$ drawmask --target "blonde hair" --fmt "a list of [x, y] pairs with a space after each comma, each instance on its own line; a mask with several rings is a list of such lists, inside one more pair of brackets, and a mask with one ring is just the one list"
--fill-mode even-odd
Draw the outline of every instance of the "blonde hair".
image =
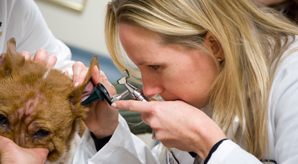
[[[271, 81], [270, 67], [275, 60], [278, 60], [290, 44], [289, 37], [293, 37], [297, 34], [298, 29], [281, 15], [275, 11], [264, 7], [257, 7], [253, 1], [249, 0], [166, 0], [162, 1], [158, 0], [112, 0], [108, 5], [106, 19], [106, 41], [109, 52], [118, 69], [122, 70], [127, 67], [127, 63], [125, 54], [121, 52], [117, 28], [118, 23], [126, 23], [139, 26], [160, 34], [161, 37], [165, 44], [180, 44], [194, 48], [203, 48], [202, 42], [206, 33], [209, 32], [216, 38], [221, 45], [223, 50], [225, 59], [219, 67], [219, 73], [210, 91], [210, 102], [208, 106], [213, 110], [212, 118], [222, 129], [227, 134], [229, 129], [232, 125], [233, 120], [237, 116], [240, 121], [240, 125], [232, 140], [240, 144], [244, 141], [243, 147], [258, 158], [262, 160], [268, 147], [267, 142], [267, 116], [268, 98]], [[134, 72], [133, 75], [139, 77], [139, 73]]]

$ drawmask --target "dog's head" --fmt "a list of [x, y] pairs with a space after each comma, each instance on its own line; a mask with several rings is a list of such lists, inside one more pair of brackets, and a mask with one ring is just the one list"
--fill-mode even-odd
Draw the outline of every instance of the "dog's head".
[[[81, 106], [81, 97], [86, 86], [91, 76], [91, 69], [90, 70], [84, 83], [78, 87], [74, 87], [72, 80], [66, 75], [55, 69], [49, 69], [43, 64], [25, 60], [16, 50], [16, 43], [13, 38], [8, 41], [6, 54], [2, 54], [0, 60], [0, 135], [4, 136], [9, 138], [22, 147], [30, 148], [41, 147], [49, 149], [50, 152], [47, 160], [54, 161], [59, 159], [68, 148], [71, 140], [77, 128], [77, 121], [85, 118], [91, 104], [87, 107]], [[96, 56], [91, 60], [90, 69], [95, 65], [99, 67]]]

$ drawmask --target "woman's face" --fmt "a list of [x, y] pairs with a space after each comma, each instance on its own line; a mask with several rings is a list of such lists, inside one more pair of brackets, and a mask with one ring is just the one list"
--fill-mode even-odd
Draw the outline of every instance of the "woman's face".
[[158, 94], [166, 101], [181, 100], [186, 102], [198, 108], [201, 108], [205, 106], [208, 100], [208, 92], [217, 74], [217, 67], [212, 58], [207, 54], [197, 49], [192, 49], [176, 44], [165, 45], [161, 44], [159, 36], [155, 33], [149, 30], [137, 26], [120, 23], [119, 26], [119, 35], [121, 43], [128, 56], [141, 72], [142, 77], [144, 94], [149, 97]]

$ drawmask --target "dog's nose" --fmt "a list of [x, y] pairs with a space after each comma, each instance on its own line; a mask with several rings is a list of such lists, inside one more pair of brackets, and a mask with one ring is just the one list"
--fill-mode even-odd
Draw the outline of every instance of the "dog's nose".
[[14, 142], [18, 145], [22, 147], [26, 147], [26, 146], [25, 143], [26, 145], [25, 138], [26, 138], [24, 133], [19, 134], [15, 133], [14, 140]]

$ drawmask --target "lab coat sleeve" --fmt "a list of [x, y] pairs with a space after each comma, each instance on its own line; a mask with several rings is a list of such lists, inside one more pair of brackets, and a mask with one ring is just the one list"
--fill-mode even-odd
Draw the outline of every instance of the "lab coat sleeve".
[[27, 51], [34, 56], [38, 49], [45, 49], [49, 54], [53, 54], [57, 56], [57, 60], [56, 64], [54, 68], [60, 69], [65, 68], [70, 72], [72, 72], [72, 64], [75, 62], [71, 60], [71, 51], [66, 45], [56, 38], [54, 36], [48, 27], [39, 9], [33, 0], [14, 0], [7, 3], [14, 3], [7, 6], [12, 7], [9, 11], [8, 16], [8, 27], [6, 35], [6, 38], [15, 37], [17, 44], [17, 51], [19, 52], [23, 51]]
[[96, 153], [94, 142], [90, 134], [90, 130], [86, 130], [83, 136], [80, 144], [79, 144], [74, 157], [73, 164], [81, 164], [85, 163], [92, 164], [98, 164], [102, 163], [107, 164], [119, 163], [124, 164], [154, 164], [158, 163], [157, 157], [151, 151], [144, 142], [130, 132], [130, 130], [126, 122], [123, 117], [119, 114], [119, 124], [116, 129], [109, 142], [100, 150]]
[[241, 147], [232, 141], [231, 140], [227, 140], [223, 142], [222, 142], [220, 146], [217, 149], [212, 155], [208, 162], [208, 164], [252, 164], [261, 164], [260, 159], [259, 161], [256, 157], [242, 149]]

